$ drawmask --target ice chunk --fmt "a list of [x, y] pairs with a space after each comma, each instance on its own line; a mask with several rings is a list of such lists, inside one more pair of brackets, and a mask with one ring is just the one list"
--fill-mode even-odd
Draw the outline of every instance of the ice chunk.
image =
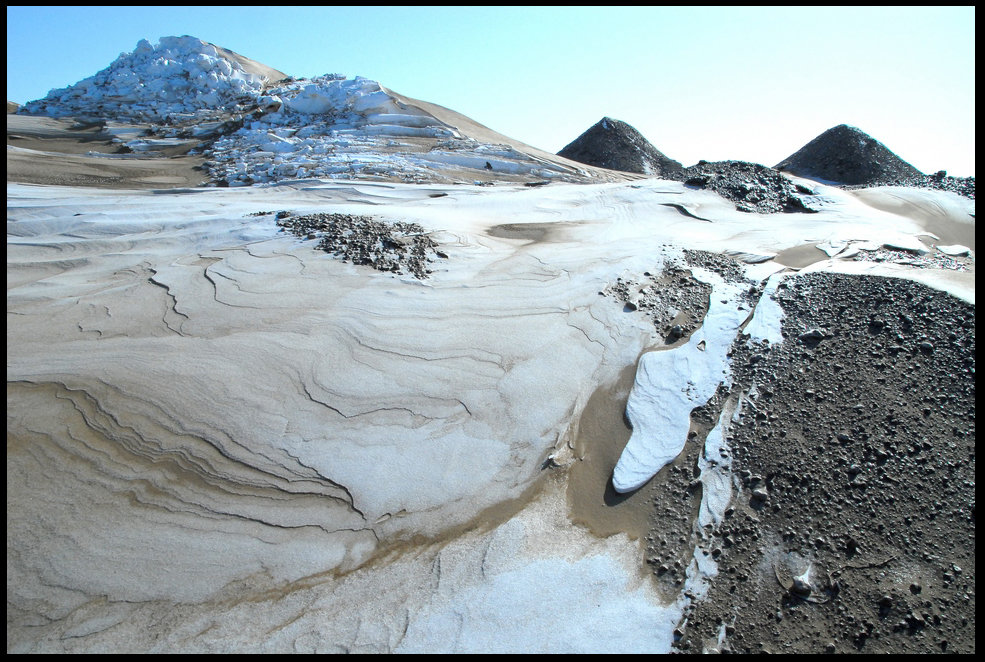
[[702, 529], [708, 526], [716, 527], [722, 520], [731, 498], [731, 463], [728, 457], [728, 450], [725, 438], [725, 431], [734, 411], [730, 405], [723, 409], [717, 424], [707, 435], [703, 453], [698, 459], [699, 477], [703, 487], [700, 507], [697, 520], [698, 527]]
[[966, 246], [954, 244], [956, 245], [946, 245], [944, 246], [938, 245], [937, 249], [941, 252], [951, 256], [963, 256], [971, 253], [971, 249]]

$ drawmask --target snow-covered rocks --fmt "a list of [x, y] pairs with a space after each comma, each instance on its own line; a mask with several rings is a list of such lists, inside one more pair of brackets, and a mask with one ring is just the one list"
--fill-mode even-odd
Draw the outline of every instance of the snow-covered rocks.
[[263, 95], [265, 84], [270, 82], [258, 73], [248, 71], [231, 53], [194, 37], [163, 37], [155, 47], [146, 40], [141, 40], [132, 53], [122, 53], [110, 66], [94, 75], [68, 87], [50, 91], [45, 98], [27, 104], [18, 112], [56, 116], [94, 116], [104, 119], [162, 122], [173, 116], [201, 117], [252, 108]]
[[348, 80], [337, 74], [329, 74], [312, 79], [302, 79], [278, 88], [275, 93], [283, 98], [286, 110], [301, 115], [336, 115], [347, 112], [365, 116], [375, 113], [400, 113], [395, 100], [385, 92], [378, 82], [362, 77]]
[[458, 129], [411, 105], [400, 101], [377, 82], [359, 76], [351, 80], [332, 74], [311, 79], [295, 80], [268, 91], [270, 103], [280, 107], [244, 123], [240, 129], [215, 141], [206, 153], [210, 160], [206, 164], [213, 180], [233, 186], [272, 182], [292, 178], [357, 178], [396, 179], [408, 182], [461, 182], [464, 171], [487, 174], [525, 175], [548, 179], [565, 175], [563, 167], [536, 159], [508, 145], [484, 143], [462, 135]]

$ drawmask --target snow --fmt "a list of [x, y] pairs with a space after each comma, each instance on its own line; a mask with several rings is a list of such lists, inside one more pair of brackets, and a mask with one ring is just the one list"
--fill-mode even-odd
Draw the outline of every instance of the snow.
[[744, 333], [749, 336], [751, 341], [758, 343], [765, 341], [773, 345], [782, 344], [782, 327], [783, 311], [775, 299], [776, 291], [781, 280], [786, 274], [778, 273], [769, 277], [763, 293], [757, 304], [752, 318], [745, 328]]
[[[398, 101], [376, 82], [363, 78], [345, 80], [333, 77], [293, 82], [270, 90], [270, 96], [283, 100], [281, 108], [218, 140], [207, 153], [213, 162], [212, 175], [229, 182], [264, 183], [305, 176], [333, 178], [371, 177], [400, 178], [406, 181], [455, 181], [460, 175], [452, 174], [442, 177], [441, 172], [464, 169], [549, 178], [566, 173], [563, 168], [531, 157], [507, 145], [485, 144], [462, 136], [457, 129]], [[430, 139], [434, 144], [428, 148], [401, 143], [400, 139]], [[271, 163], [271, 152], [280, 158]]]
[[847, 246], [847, 242], [840, 240], [834, 240], [818, 244], [816, 247], [826, 253], [830, 257], [834, 257], [840, 253]]
[[[690, 412], [708, 401], [729, 374], [727, 353], [741, 325], [750, 313], [738, 305], [744, 286], [725, 282], [716, 274], [694, 269], [695, 277], [713, 285], [710, 307], [702, 325], [683, 346], [669, 350], [648, 352], [640, 359], [636, 379], [627, 404], [626, 413], [634, 431], [613, 471], [613, 485], [616, 491], [623, 493], [636, 490], [679, 455], [685, 444], [690, 427]], [[704, 349], [698, 347], [703, 341]]]
[[142, 39], [132, 53], [122, 53], [110, 66], [91, 77], [65, 88], [53, 90], [43, 99], [25, 104], [19, 112], [29, 114], [43, 114], [57, 117], [74, 115], [89, 116], [131, 121], [160, 121], [173, 114], [205, 116], [215, 113], [218, 107], [244, 108], [255, 103], [262, 93], [265, 83], [259, 76], [247, 72], [235, 61], [222, 57], [214, 46], [193, 37], [163, 37], [155, 47]]
[[[686, 248], [764, 255], [802, 244], [805, 236], [882, 244], [889, 238], [922, 231], [904, 218], [869, 208], [850, 216], [851, 195], [834, 191], [815, 215], [743, 215], [719, 197], [658, 179], [622, 184], [518, 186], [421, 185], [311, 179], [260, 187], [190, 189], [150, 193], [8, 184], [8, 352], [8, 436], [43, 431], [49, 443], [86, 459], [39, 470], [15, 452], [9, 463], [8, 546], [40, 539], [44, 552], [15, 557], [8, 590], [13, 596], [71, 608], [65, 594], [82, 596], [96, 622], [122, 614], [110, 637], [143, 649], [317, 650], [334, 642], [354, 650], [666, 652], [690, 595], [701, 599], [718, 568], [703, 542], [697, 545], [679, 598], [663, 606], [639, 573], [639, 545], [622, 535], [599, 540], [568, 522], [563, 489], [522, 507], [498, 524], [484, 515], [528, 489], [546, 457], [565, 445], [569, 427], [599, 384], [607, 383], [656, 340], [651, 322], [598, 293], [619, 276], [659, 270]], [[744, 334], [753, 342], [781, 342], [782, 314], [773, 297], [788, 273], [764, 261], [745, 267], [748, 279], [766, 283], [753, 312], [742, 301], [749, 287], [694, 270], [713, 289], [708, 316], [686, 345], [642, 355], [628, 410], [635, 431], [613, 475], [618, 488], [634, 489], [675, 456], [689, 431], [689, 413], [729, 380], [728, 346]], [[371, 214], [424, 225], [449, 256], [427, 282], [406, 282], [340, 262], [277, 230], [270, 216], [248, 216], [257, 210]], [[715, 528], [732, 492], [727, 425], [748, 404], [727, 403], [699, 458], [702, 502], [693, 526]], [[974, 296], [973, 274], [832, 259], [813, 266], [961, 284]], [[491, 228], [512, 223], [539, 224], [543, 240], [498, 238]], [[265, 131], [265, 146], [303, 140], [308, 132], [280, 123]], [[188, 458], [189, 481], [156, 465], [160, 457]], [[388, 543], [413, 537], [430, 541], [381, 558]], [[138, 609], [173, 627], [139, 628]], [[46, 628], [86, 631], [83, 611], [73, 620]], [[712, 223], [682, 216], [667, 203], [686, 204]]]
[[725, 406], [716, 425], [707, 435], [703, 451], [698, 460], [699, 478], [702, 484], [702, 498], [696, 523], [698, 530], [707, 532], [710, 528], [716, 528], [724, 518], [724, 514], [731, 500], [732, 488], [731, 464], [728, 446], [725, 437], [728, 423], [733, 416], [734, 407]]

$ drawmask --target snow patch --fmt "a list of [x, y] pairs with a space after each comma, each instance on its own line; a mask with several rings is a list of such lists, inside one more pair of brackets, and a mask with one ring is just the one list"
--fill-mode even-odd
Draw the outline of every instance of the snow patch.
[[[690, 411], [705, 404], [729, 375], [727, 352], [749, 312], [738, 306], [744, 285], [724, 282], [717, 274], [701, 269], [693, 269], [694, 277], [713, 286], [710, 306], [702, 325], [684, 346], [671, 350], [649, 352], [640, 359], [635, 383], [629, 397], [626, 413], [634, 430], [613, 472], [613, 485], [617, 492], [624, 493], [638, 489], [678, 455], [684, 447], [690, 427]], [[703, 342], [706, 349], [697, 347]]]
[[777, 287], [784, 274], [777, 273], [770, 276], [753, 314], [752, 318], [745, 328], [744, 333], [750, 336], [750, 340], [757, 343], [766, 341], [773, 345], [779, 345], [782, 341], [782, 320], [784, 316], [782, 308], [775, 300]]
[[965, 256], [971, 254], [971, 249], [966, 246], [956, 244], [954, 245], [943, 245], [945, 246], [938, 245], [937, 249], [944, 254], [952, 256]]

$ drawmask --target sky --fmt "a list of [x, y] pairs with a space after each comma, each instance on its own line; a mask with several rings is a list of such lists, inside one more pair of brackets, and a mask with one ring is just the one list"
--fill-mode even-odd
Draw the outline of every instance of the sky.
[[24, 103], [95, 74], [144, 38], [154, 44], [163, 36], [192, 35], [299, 78], [331, 73], [369, 77], [404, 95], [448, 107], [507, 136], [555, 153], [605, 116], [629, 123], [666, 155], [688, 166], [702, 160], [738, 159], [773, 166], [824, 131], [841, 123], [858, 127], [923, 172], [968, 176], [975, 174], [975, 7], [966, 7], [322, 7], [7, 7], [7, 100]]

